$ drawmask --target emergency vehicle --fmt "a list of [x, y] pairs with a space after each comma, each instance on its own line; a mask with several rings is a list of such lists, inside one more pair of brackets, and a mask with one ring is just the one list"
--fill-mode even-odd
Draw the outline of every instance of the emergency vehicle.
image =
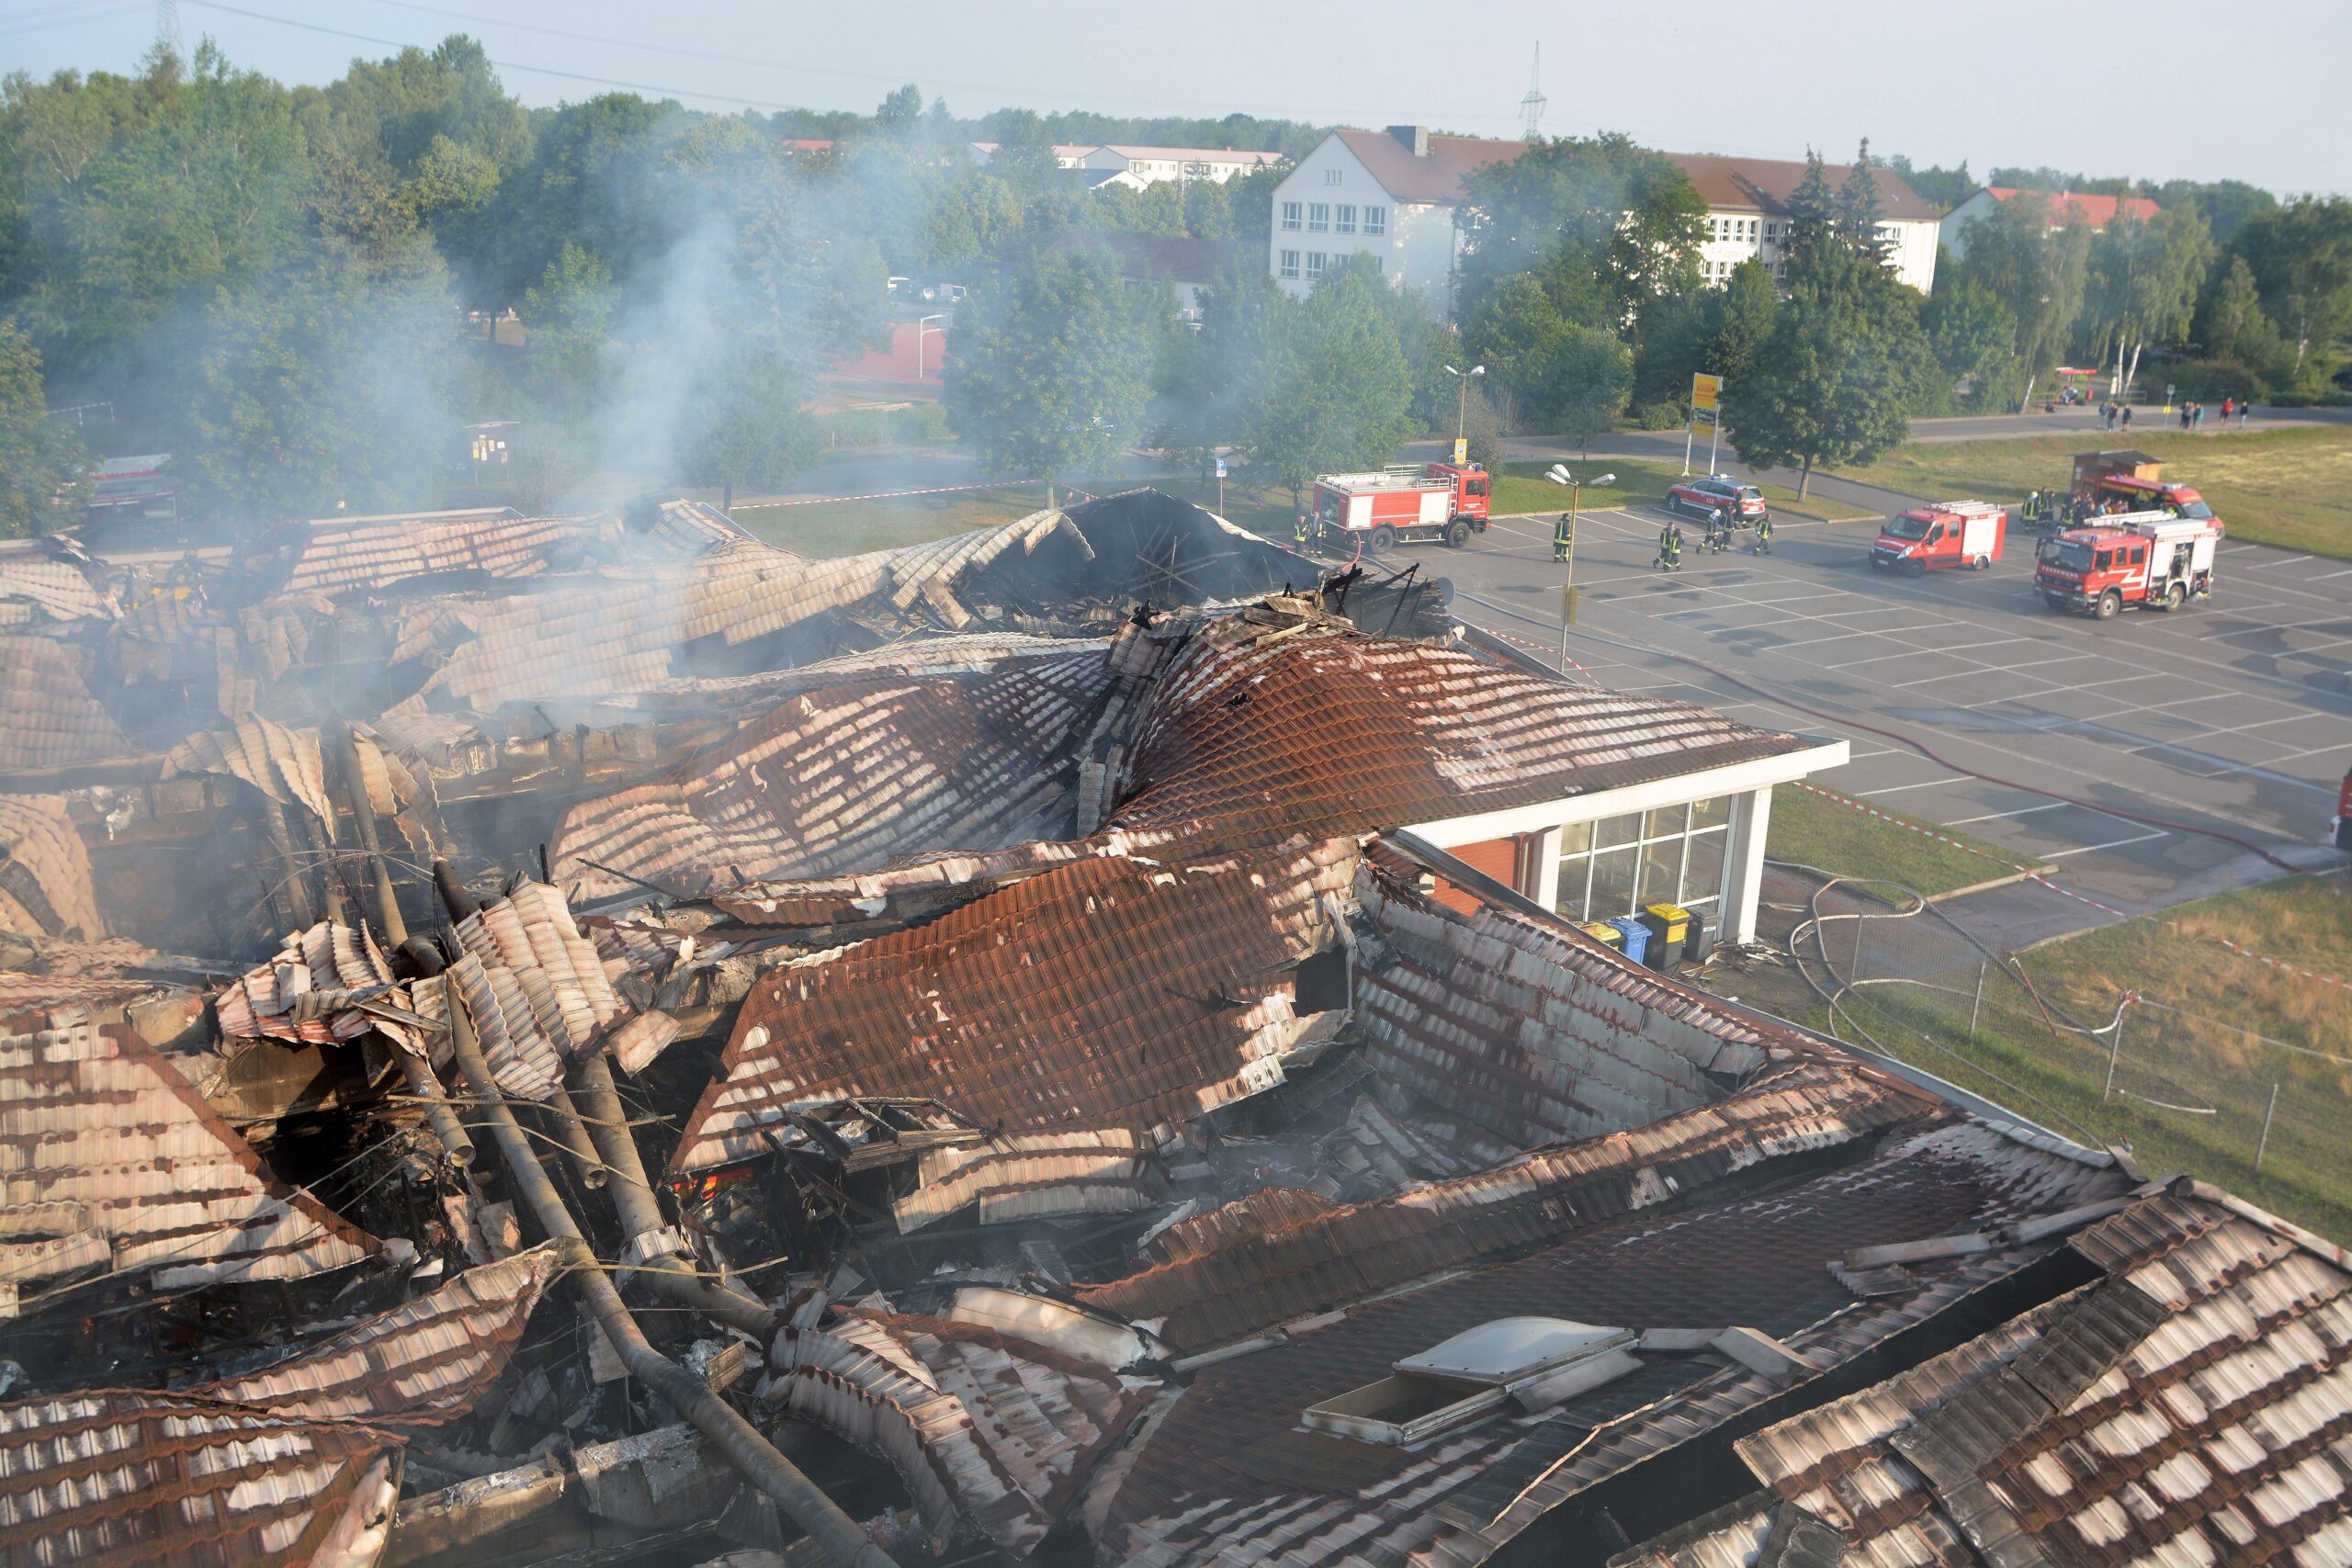
[[2039, 548], [2034, 588], [2052, 610], [2071, 610], [2109, 619], [2127, 604], [2172, 610], [2210, 595], [2216, 551], [2222, 531], [2217, 520], [2177, 517], [2162, 512], [2108, 515], [2093, 525], [2068, 529], [2044, 539]]
[[2332, 834], [2335, 847], [2352, 853], [2352, 772], [2347, 772], [2340, 786], [2336, 813], [2332, 825]]
[[1902, 513], [1883, 524], [1869, 558], [1873, 570], [1896, 570], [1917, 578], [1930, 570], [1956, 569], [1985, 570], [2003, 557], [2007, 514], [2003, 507], [1975, 500], [1935, 503]]
[[1733, 526], [1751, 526], [1767, 515], [1768, 508], [1759, 489], [1752, 484], [1743, 484], [1724, 475], [1713, 475], [1685, 479], [1669, 487], [1667, 497], [1667, 509], [1688, 513], [1702, 519], [1719, 509]]
[[1465, 545], [1474, 531], [1484, 532], [1488, 525], [1492, 476], [1479, 465], [1393, 465], [1378, 472], [1317, 476], [1313, 514], [1316, 536], [1326, 545], [1352, 536], [1374, 553], [1384, 553], [1398, 542], [1442, 542], [1456, 548]]
[[2127, 474], [2116, 473], [2101, 477], [2090, 500], [2093, 505], [2101, 507], [2120, 502], [2127, 513], [2156, 513], [2195, 521], [2213, 521], [2218, 531], [2221, 526], [2213, 512], [2199, 491], [2189, 487]]

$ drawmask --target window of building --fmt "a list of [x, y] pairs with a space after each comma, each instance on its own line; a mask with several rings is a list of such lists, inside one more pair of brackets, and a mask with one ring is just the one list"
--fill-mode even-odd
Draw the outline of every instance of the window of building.
[[1340, 233], [1353, 233], [1355, 230], [1357, 208], [1351, 204], [1340, 204], [1335, 209], [1334, 231]]
[[1300, 230], [1302, 219], [1302, 203], [1295, 201], [1286, 201], [1282, 204], [1282, 213], [1281, 227], [1287, 231]]
[[1280, 252], [1279, 275], [1282, 278], [1295, 279], [1300, 276], [1300, 253], [1295, 250], [1283, 250]]
[[1319, 232], [1328, 231], [1329, 227], [1329, 205], [1322, 203], [1309, 204], [1307, 217], [1307, 231]]
[[1728, 837], [1730, 796], [1566, 826], [1563, 830], [1556, 910], [1575, 920], [1629, 917], [1648, 904], [1664, 902], [1700, 911], [1719, 907]]
[[1385, 274], [1384, 259], [1376, 254], [1368, 254], [1368, 259], [1375, 274], [1380, 275]]
[[1326, 269], [1327, 256], [1325, 253], [1309, 253], [1306, 257], [1306, 277], [1310, 281], [1320, 281]]
[[1326, 169], [1324, 173], [1324, 183], [1329, 186], [1335, 186], [1341, 184], [1343, 176], [1343, 170], [1336, 165]]
[[1386, 209], [1383, 206], [1367, 206], [1363, 210], [1363, 232], [1367, 236], [1377, 236], [1385, 234], [1386, 222]]

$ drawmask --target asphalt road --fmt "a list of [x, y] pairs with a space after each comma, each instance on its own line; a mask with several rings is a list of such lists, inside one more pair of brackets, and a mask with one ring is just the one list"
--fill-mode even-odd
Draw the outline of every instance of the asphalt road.
[[[1567, 644], [1572, 670], [1603, 685], [1687, 698], [1763, 726], [1848, 739], [1854, 761], [1816, 783], [1847, 795], [1963, 829], [2029, 863], [2055, 864], [2057, 881], [2120, 911], [2138, 912], [2280, 874], [2272, 862], [2210, 834], [2228, 834], [2312, 869], [2341, 863], [2321, 840], [2352, 753], [2352, 564], [2225, 543], [2212, 601], [2177, 615], [2130, 611], [2109, 624], [2048, 612], [2030, 591], [2032, 536], [2021, 534], [1989, 572], [1936, 572], [1916, 581], [1871, 572], [1865, 560], [1874, 525], [1781, 522], [1770, 558], [1687, 549], [1679, 574], [1652, 570], [1660, 516], [1645, 509], [1587, 514], [1577, 546], [1579, 618]], [[1452, 580], [1461, 617], [1557, 658], [1562, 568], [1551, 560], [1547, 518], [1501, 519], [1461, 553], [1418, 546], [1391, 558]], [[1969, 901], [2008, 948], [2114, 917], [2030, 884], [2011, 895]]]

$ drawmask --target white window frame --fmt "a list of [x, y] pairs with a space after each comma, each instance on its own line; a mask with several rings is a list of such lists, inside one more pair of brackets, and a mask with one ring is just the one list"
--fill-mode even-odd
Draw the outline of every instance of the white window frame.
[[[1727, 795], [1701, 802], [1686, 802], [1569, 826], [1584, 829], [1585, 849], [1560, 854], [1555, 907], [1565, 919], [1611, 919], [1618, 911], [1590, 912], [1595, 864], [1599, 854], [1628, 854], [1633, 863], [1635, 908], [1667, 901], [1706, 915], [1711, 927], [1723, 906], [1725, 881], [1731, 863], [1729, 831], [1733, 797]], [[1676, 843], [1676, 892], [1666, 897], [1644, 886], [1653, 846]], [[1718, 849], [1713, 886], [1695, 889], [1689, 886], [1690, 843], [1710, 839]], [[1625, 816], [1637, 818], [1634, 838], [1596, 851], [1593, 845], [1602, 823]], [[1715, 806], [1717, 819], [1710, 825], [1691, 828], [1692, 807], [1702, 804]], [[1681, 826], [1654, 832], [1653, 818], [1661, 813], [1679, 813]]]
[[1386, 231], [1387, 209], [1385, 206], [1366, 206], [1362, 210], [1362, 233], [1367, 237], [1377, 237], [1385, 235]]
[[1306, 222], [1307, 231], [1327, 233], [1329, 230], [1329, 203], [1310, 203], [1307, 207]]
[[1320, 282], [1327, 271], [1328, 254], [1321, 252], [1311, 252], [1306, 254], [1306, 279], [1311, 283]]
[[1282, 207], [1281, 229], [1287, 231], [1296, 231], [1302, 227], [1303, 203], [1296, 201], [1283, 201]]
[[1334, 212], [1334, 233], [1351, 234], [1355, 233], [1357, 208], [1352, 204], [1337, 204]]
[[1278, 276], [1287, 279], [1297, 279], [1300, 276], [1300, 253], [1296, 250], [1285, 249], [1279, 252]]

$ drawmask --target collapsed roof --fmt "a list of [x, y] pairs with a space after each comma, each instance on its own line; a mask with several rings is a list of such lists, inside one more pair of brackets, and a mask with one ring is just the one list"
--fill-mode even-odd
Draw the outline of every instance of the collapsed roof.
[[2211, 1189], [2170, 1183], [1621, 956], [1399, 830], [1768, 760], [1813, 744], [1671, 702], [1571, 686], [1464, 639], [1419, 574], [1335, 576], [1148, 491], [902, 550], [804, 560], [689, 502], [585, 518], [451, 513], [255, 530], [177, 550], [0, 549], [0, 726], [38, 714], [0, 764], [0, 1537], [35, 1561], [153, 1555], [240, 1562], [815, 1560], [1396, 1562], [1985, 1562], [2334, 1559], [2347, 1529], [2343, 1254]]

